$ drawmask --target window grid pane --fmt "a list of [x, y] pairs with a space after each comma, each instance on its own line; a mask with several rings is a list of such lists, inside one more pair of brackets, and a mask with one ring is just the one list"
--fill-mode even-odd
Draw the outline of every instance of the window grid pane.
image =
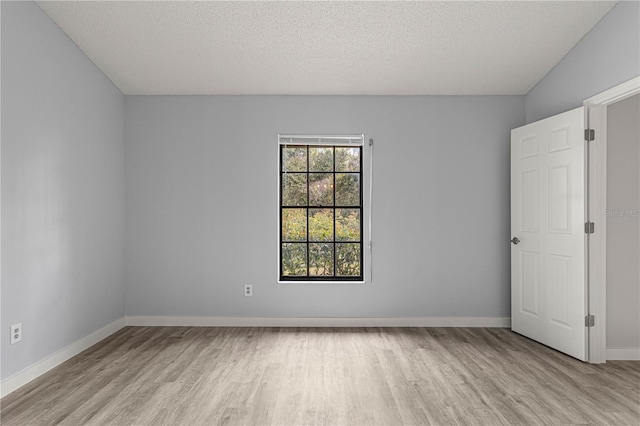
[[281, 245], [280, 262], [280, 279], [292, 281], [359, 281], [363, 279], [363, 262], [362, 239], [363, 234], [362, 211], [362, 147], [344, 146], [280, 145], [280, 171], [281, 175], [280, 196], [280, 241]]

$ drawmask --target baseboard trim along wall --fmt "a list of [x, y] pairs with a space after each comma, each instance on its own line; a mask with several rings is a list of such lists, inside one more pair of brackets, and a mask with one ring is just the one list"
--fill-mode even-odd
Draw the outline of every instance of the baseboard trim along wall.
[[404, 318], [286, 318], [256, 317], [194, 317], [172, 316], [132, 316], [127, 318], [127, 325], [132, 326], [215, 326], [238, 327], [481, 327], [510, 328], [511, 318], [478, 317]]
[[606, 348], [606, 360], [617, 360], [636, 361], [640, 361], [640, 348]]
[[126, 326], [126, 319], [123, 317], [67, 346], [59, 351], [45, 358], [22, 371], [4, 380], [0, 385], [0, 397], [3, 397], [23, 386], [64, 362], [113, 334]]

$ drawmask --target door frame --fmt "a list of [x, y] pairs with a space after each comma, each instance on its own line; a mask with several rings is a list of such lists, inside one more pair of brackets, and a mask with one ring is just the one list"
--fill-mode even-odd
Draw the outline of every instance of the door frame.
[[640, 76], [634, 78], [587, 99], [582, 103], [585, 107], [585, 121], [587, 128], [595, 130], [595, 139], [587, 143], [587, 222], [595, 222], [595, 232], [589, 235], [587, 242], [587, 314], [595, 316], [595, 325], [588, 328], [588, 362], [593, 363], [606, 363], [606, 255], [607, 161], [607, 106], [640, 93]]

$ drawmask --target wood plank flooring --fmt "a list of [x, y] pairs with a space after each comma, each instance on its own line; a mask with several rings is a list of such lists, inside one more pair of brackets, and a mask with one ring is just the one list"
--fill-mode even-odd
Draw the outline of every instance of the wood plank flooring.
[[640, 362], [612, 362], [602, 365], [587, 365], [504, 329], [472, 328], [232, 328], [186, 327], [127, 327], [1, 400], [0, 422], [4, 425], [416, 425], [581, 424], [640, 425]]

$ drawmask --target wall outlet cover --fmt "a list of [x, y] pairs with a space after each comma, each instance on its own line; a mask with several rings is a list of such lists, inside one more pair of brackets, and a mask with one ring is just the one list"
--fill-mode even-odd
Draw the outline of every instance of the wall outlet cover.
[[10, 344], [14, 344], [20, 342], [22, 339], [22, 323], [19, 323], [11, 325], [11, 333]]

